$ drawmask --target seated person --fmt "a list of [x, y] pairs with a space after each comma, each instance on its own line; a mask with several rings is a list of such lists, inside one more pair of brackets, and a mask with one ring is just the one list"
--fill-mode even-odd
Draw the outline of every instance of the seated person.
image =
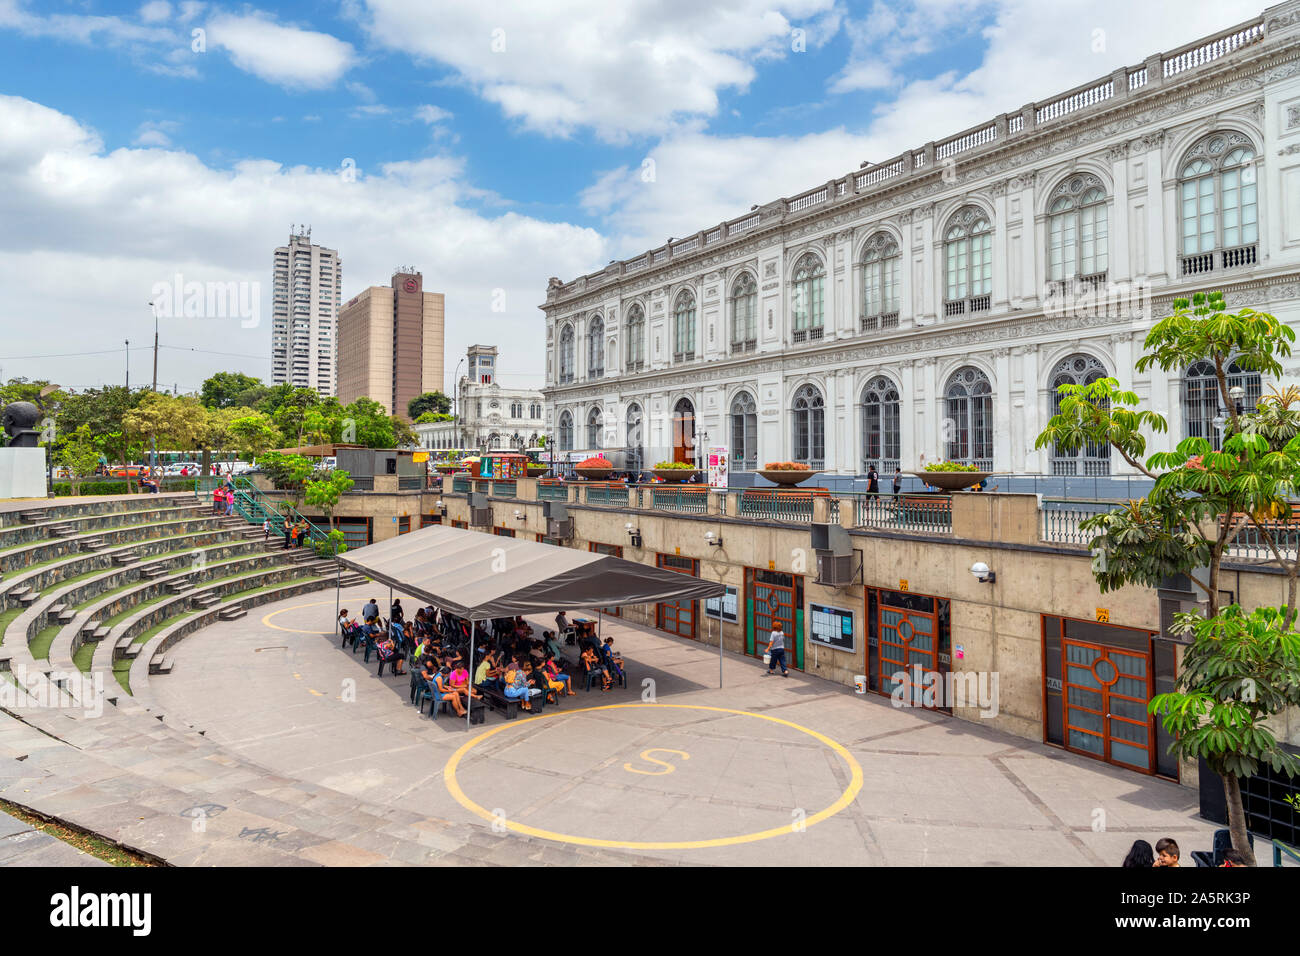
[[405, 673], [402, 667], [405, 656], [396, 640], [389, 634], [379, 641], [376, 647], [379, 660], [378, 676], [382, 676], [384, 664], [391, 664], [392, 674], [399, 677]]
[[450, 685], [461, 697], [466, 703], [471, 697], [476, 699], [481, 696], [476, 688], [470, 685], [470, 675], [468, 669], [461, 663], [450, 672]]
[[550, 688], [558, 693], [563, 692], [570, 696], [575, 696], [576, 692], [572, 686], [572, 678], [561, 670], [554, 659], [553, 655], [548, 653], [542, 666], [542, 672], [547, 678]]
[[495, 652], [489, 651], [480, 661], [476, 668], [473, 682], [476, 687], [485, 685], [500, 690], [500, 672]]
[[601, 653], [603, 663], [612, 674], [620, 678], [623, 678], [623, 669], [624, 663], [622, 658], [614, 653], [613, 648], [613, 637], [605, 638], [604, 646]]
[[527, 635], [531, 635], [533, 633], [533, 629], [522, 616], [517, 616], [515, 619], [515, 625], [517, 629], [522, 628]]
[[443, 666], [439, 671], [434, 680], [435, 701], [445, 701], [451, 704], [458, 716], [465, 716], [466, 711], [461, 702], [461, 696], [450, 683], [450, 668]]
[[611, 679], [608, 671], [601, 661], [596, 652], [591, 646], [586, 646], [581, 655], [581, 660], [585, 672], [600, 672], [602, 676], [602, 691], [609, 691], [611, 684]]
[[517, 700], [521, 709], [528, 711], [532, 710], [530, 699], [534, 691], [529, 682], [528, 676], [523, 669], [516, 661], [507, 666], [504, 678], [504, 694], [509, 699]]

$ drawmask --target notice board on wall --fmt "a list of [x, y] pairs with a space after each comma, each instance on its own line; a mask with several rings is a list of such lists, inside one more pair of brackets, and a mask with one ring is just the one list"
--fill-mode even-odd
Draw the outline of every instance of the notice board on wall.
[[816, 643], [851, 652], [855, 650], [853, 610], [815, 604], [810, 604], [811, 618], [809, 632], [809, 640]]

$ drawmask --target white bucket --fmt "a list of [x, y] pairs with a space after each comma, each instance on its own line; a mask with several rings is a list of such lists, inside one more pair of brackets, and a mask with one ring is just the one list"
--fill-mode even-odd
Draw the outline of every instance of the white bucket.
[[764, 665], [770, 665], [771, 661], [771, 656], [770, 652], [765, 652], [763, 656], [763, 661]]
[[855, 675], [854, 682], [855, 692], [859, 694], [865, 694], [867, 691], [867, 679], [866, 675]]

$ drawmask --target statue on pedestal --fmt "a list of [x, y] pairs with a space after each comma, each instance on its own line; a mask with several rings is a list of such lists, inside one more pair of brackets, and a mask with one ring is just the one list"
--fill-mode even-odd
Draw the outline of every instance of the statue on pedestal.
[[3, 413], [3, 430], [8, 439], [8, 448], [38, 448], [40, 432], [34, 427], [40, 420], [43, 414], [38, 406], [32, 402], [18, 401], [5, 406]]

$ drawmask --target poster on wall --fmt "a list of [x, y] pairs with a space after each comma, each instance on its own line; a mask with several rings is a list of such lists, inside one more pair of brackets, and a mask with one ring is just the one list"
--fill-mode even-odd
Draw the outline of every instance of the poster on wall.
[[707, 457], [708, 483], [711, 488], [726, 489], [729, 481], [728, 468], [728, 449], [725, 445], [709, 446]]
[[816, 604], [810, 604], [811, 618], [809, 633], [809, 641], [849, 652], [855, 649], [853, 615], [851, 610]]

